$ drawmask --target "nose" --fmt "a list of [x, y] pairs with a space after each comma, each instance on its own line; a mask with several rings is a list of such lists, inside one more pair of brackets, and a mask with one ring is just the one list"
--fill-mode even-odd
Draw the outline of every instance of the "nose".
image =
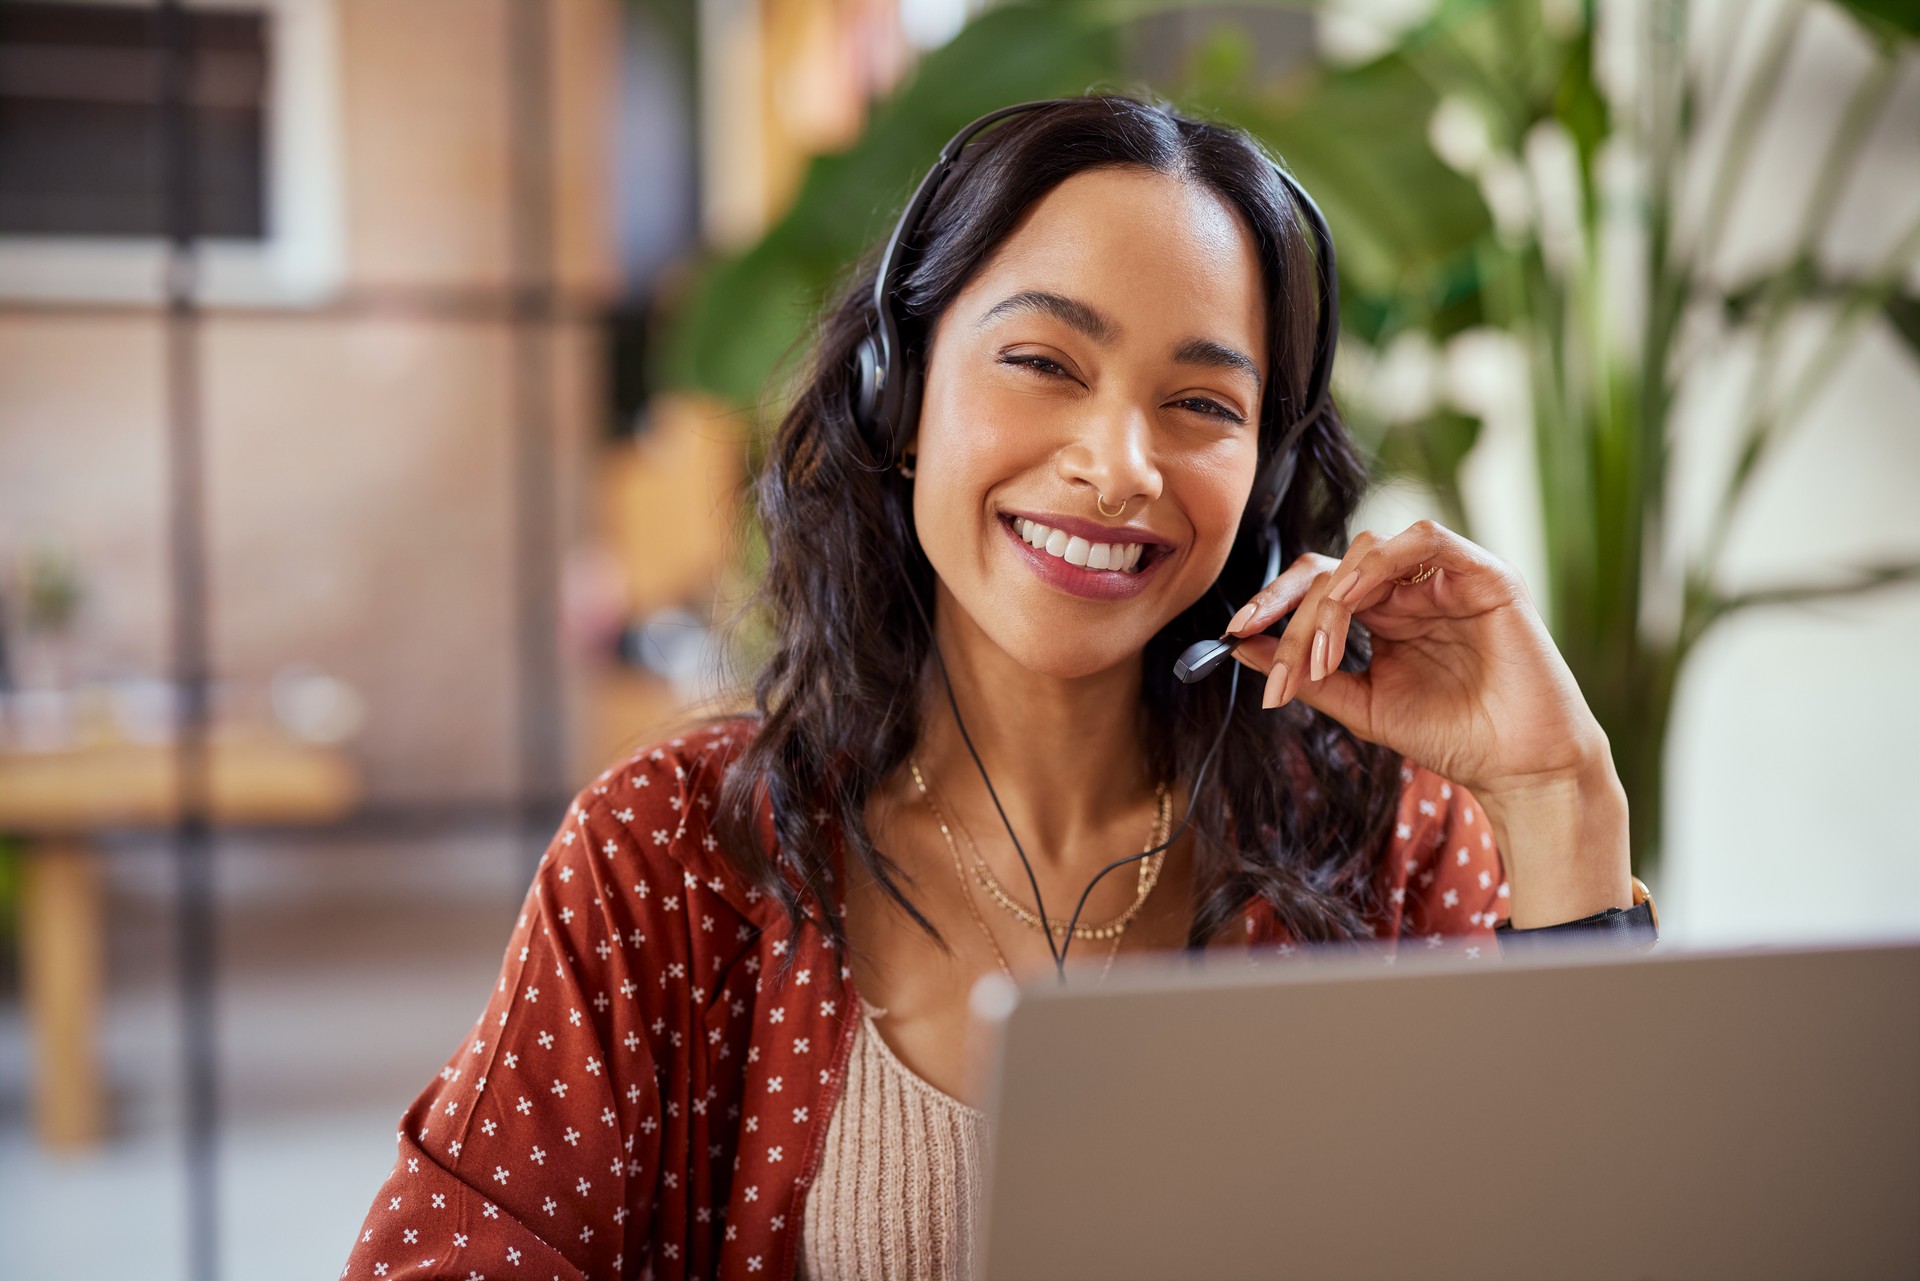
[[[1089, 506], [1103, 499], [1108, 508], [1144, 498], [1148, 503], [1159, 497], [1165, 485], [1154, 456], [1153, 423], [1150, 416], [1132, 404], [1088, 415], [1074, 438], [1060, 449], [1056, 457], [1060, 475], [1077, 489], [1082, 489]], [[1130, 514], [1139, 514], [1136, 506]]]

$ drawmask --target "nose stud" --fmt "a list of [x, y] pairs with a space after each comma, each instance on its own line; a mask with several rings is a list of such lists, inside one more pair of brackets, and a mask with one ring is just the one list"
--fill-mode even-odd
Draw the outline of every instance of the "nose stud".
[[1103, 495], [1096, 493], [1096, 508], [1102, 516], [1109, 519], [1119, 517], [1126, 509], [1127, 501], [1123, 500], [1114, 511], [1107, 510]]

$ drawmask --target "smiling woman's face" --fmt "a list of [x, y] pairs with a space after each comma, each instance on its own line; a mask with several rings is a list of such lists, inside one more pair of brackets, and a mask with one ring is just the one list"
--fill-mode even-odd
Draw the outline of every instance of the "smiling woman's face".
[[1038, 201], [941, 316], [933, 332], [918, 430], [914, 515], [920, 540], [948, 595], [998, 647], [1032, 670], [1062, 678], [1100, 672], [1138, 654], [1150, 638], [1207, 590], [1225, 563], [1255, 476], [1267, 345], [1265, 289], [1252, 231], [1237, 209], [1205, 188], [1138, 167], [1084, 170]]

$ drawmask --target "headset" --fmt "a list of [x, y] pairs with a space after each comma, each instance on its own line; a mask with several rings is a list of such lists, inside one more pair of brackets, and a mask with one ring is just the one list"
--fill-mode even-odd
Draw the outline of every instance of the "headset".
[[[1008, 117], [1045, 108], [1084, 103], [1086, 98], [1054, 98], [1011, 105], [980, 116], [953, 136], [913, 193], [887, 243], [874, 283], [873, 326], [854, 351], [854, 419], [880, 467], [889, 467], [916, 433], [924, 368], [903, 343], [904, 319], [897, 310], [898, 287], [911, 265], [914, 240], [931, 201], [977, 133]], [[1332, 237], [1317, 204], [1279, 162], [1268, 160], [1308, 223], [1314, 239], [1318, 305], [1315, 354], [1302, 409], [1276, 433], [1274, 452], [1253, 487], [1242, 525], [1255, 531], [1266, 556], [1266, 583], [1278, 577], [1283, 558], [1277, 515], [1296, 471], [1298, 442], [1305, 429], [1326, 412], [1339, 325], [1336, 262]], [[1228, 723], [1224, 717], [1198, 772], [1181, 825], [1161, 844], [1111, 863], [1087, 884], [1059, 947], [1055, 949], [1052, 928], [1042, 929], [1064, 985], [1066, 949], [1091, 889], [1108, 872], [1173, 846], [1183, 835]], [[1031, 867], [962, 720], [944, 660], [936, 644], [932, 646], [956, 725], [1026, 870], [1042, 922], [1049, 920]], [[1174, 674], [1184, 683], [1195, 683], [1220, 668], [1242, 639], [1224, 636], [1195, 642], [1175, 661]], [[1230, 718], [1241, 673], [1235, 664], [1228, 704]], [[913, 601], [931, 638], [932, 624], [915, 591]]]

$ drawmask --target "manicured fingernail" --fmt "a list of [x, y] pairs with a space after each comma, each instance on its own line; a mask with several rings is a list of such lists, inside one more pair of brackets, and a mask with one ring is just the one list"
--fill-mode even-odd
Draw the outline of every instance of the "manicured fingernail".
[[1251, 619], [1257, 608], [1257, 602], [1249, 602], [1236, 613], [1226, 629], [1229, 634], [1236, 633]]
[[1357, 581], [1359, 574], [1357, 569], [1350, 572], [1329, 594], [1328, 599], [1335, 602], [1342, 601], [1351, 590]]
[[1270, 671], [1263, 695], [1263, 707], [1269, 709], [1280, 706], [1288, 678], [1288, 667], [1284, 664], [1276, 663]]
[[1325, 679], [1328, 638], [1323, 629], [1315, 632], [1312, 644], [1310, 663], [1310, 679], [1315, 682]]

